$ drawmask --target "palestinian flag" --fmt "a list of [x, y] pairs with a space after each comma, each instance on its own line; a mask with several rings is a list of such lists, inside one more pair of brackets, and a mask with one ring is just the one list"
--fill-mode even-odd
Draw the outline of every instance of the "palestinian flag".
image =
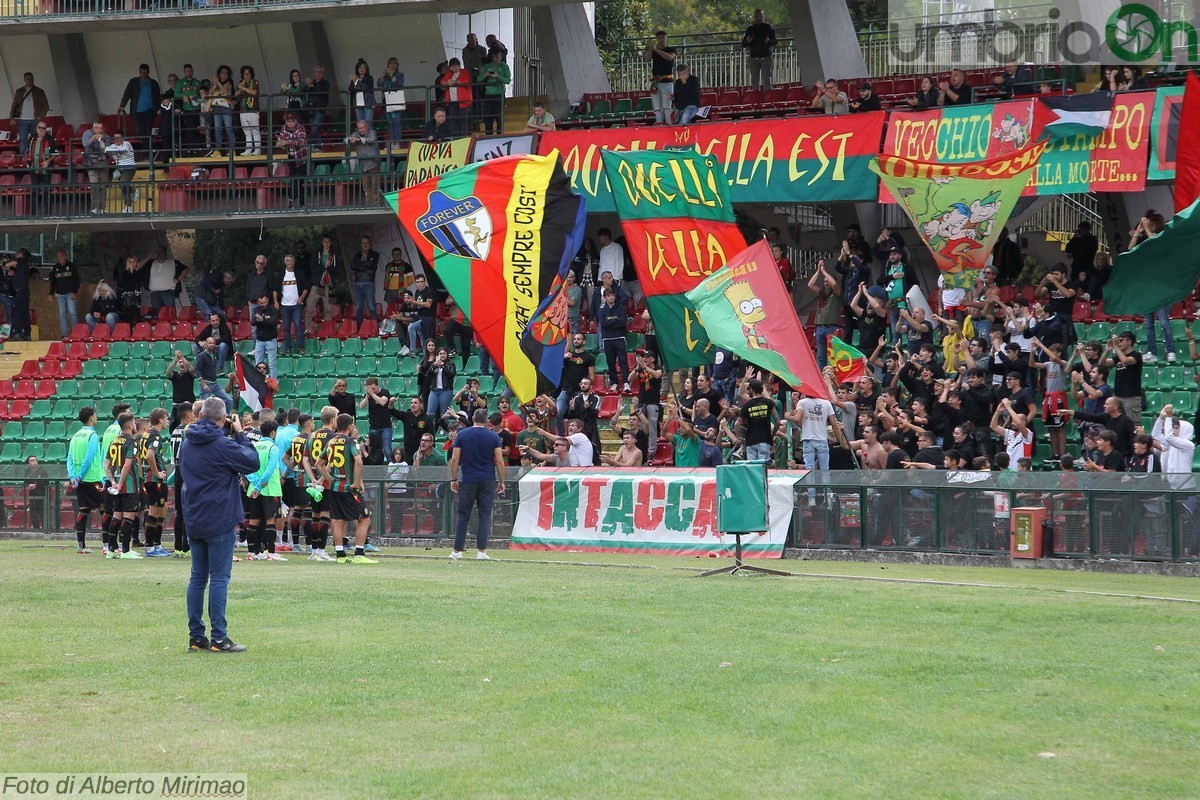
[[727, 178], [714, 156], [688, 150], [620, 152], [604, 150], [601, 156], [638, 277], [654, 326], [664, 366], [670, 370], [712, 363], [711, 343], [687, 293], [746, 247], [745, 239], [735, 223]]
[[240, 398], [252, 411], [261, 411], [269, 395], [270, 391], [265, 378], [255, 367], [254, 361], [250, 357], [238, 352], [235, 362]]
[[558, 387], [569, 328], [565, 299], [557, 299], [564, 275], [582, 239], [584, 218], [583, 199], [572, 193], [556, 152], [545, 156], [521, 155], [494, 159], [458, 168], [403, 190], [385, 195], [425, 262], [439, 278], [505, 376], [509, 387], [522, 403]]
[[710, 341], [717, 346], [737, 354], [744, 360], [778, 376], [791, 386], [809, 396], [831, 399], [816, 360], [777, 267], [769, 243], [764, 239], [735, 255], [723, 269], [718, 269], [685, 294], [702, 319]]
[[1103, 93], [1089, 93], [1070, 95], [1052, 95], [1039, 97], [1041, 105], [1037, 110], [1035, 126], [1041, 130], [1043, 135], [1052, 140], [1058, 140], [1076, 136], [1094, 137], [1100, 135], [1109, 125], [1113, 111], [1114, 97]]
[[827, 361], [834, 371], [834, 384], [852, 383], [866, 374], [866, 356], [851, 345], [845, 342], [836, 336], [830, 336], [827, 345]]

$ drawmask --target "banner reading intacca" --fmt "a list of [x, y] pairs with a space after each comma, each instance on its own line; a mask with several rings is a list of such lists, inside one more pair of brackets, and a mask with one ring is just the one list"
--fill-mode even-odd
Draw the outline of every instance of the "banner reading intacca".
[[[564, 550], [694, 556], [733, 550], [734, 536], [717, 534], [715, 470], [597, 470], [572, 468], [535, 470], [522, 477], [519, 484], [519, 508], [513, 530], [511, 549]], [[746, 558], [782, 557], [794, 506], [794, 485], [804, 471], [773, 471], [768, 474], [768, 505], [769, 531], [759, 535], [743, 535], [743, 548]]]

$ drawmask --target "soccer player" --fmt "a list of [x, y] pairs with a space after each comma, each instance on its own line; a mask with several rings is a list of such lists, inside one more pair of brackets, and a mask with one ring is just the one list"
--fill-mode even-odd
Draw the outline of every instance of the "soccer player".
[[[303, 469], [310, 482], [308, 485], [320, 489], [324, 488], [321, 481], [317, 479], [317, 463], [323, 458], [327, 444], [336, 433], [334, 427], [338, 412], [336, 407], [328, 405], [321, 409], [320, 417], [321, 426], [308, 437], [303, 456]], [[330, 528], [329, 501], [325, 496], [319, 501], [314, 499], [312, 503], [313, 531], [313, 548], [324, 553], [328, 540]], [[328, 559], [315, 559], [321, 561]]]
[[116, 549], [111, 549], [106, 558], [139, 559], [143, 557], [130, 547], [138, 513], [140, 489], [137, 463], [138, 445], [134, 432], [134, 416], [126, 411], [117, 418], [118, 432], [106, 451], [105, 470], [109, 485], [108, 492], [113, 498], [113, 533], [110, 537], [116, 537]]
[[[378, 562], [365, 556], [365, 541], [371, 523], [363, 505], [362, 457], [358, 447], [357, 432], [353, 417], [348, 414], [339, 414], [336, 423], [337, 434], [330, 439], [323, 456], [316, 464], [330, 484], [327, 503], [332, 519], [337, 563], [373, 564]], [[355, 524], [355, 552], [353, 557], [347, 557], [344, 543], [349, 521]]]
[[[88, 521], [92, 511], [102, 509], [104, 505], [103, 481], [105, 476], [99, 438], [95, 430], [96, 413], [93, 407], [84, 407], [79, 413], [78, 417], [83, 427], [72, 435], [68, 448], [67, 463], [68, 476], [76, 498], [76, 511], [75, 528], [77, 539], [77, 554], [91, 553], [86, 546], [86, 536]], [[109, 552], [107, 532], [103, 536], [103, 548], [105, 555]]]
[[142, 523], [142, 514], [149, 506], [146, 493], [146, 482], [147, 474], [145, 460], [145, 445], [149, 430], [149, 424], [147, 419], [135, 417], [134, 428], [134, 438], [137, 445], [137, 456], [134, 464], [139, 477], [138, 512], [134, 519], [134, 526], [132, 543], [134, 548], [139, 548], [144, 546], [141, 539]]
[[249, 551], [248, 560], [287, 561], [276, 553], [276, 542], [272, 525], [279, 512], [282, 493], [279, 468], [282, 454], [274, 439], [280, 426], [272, 419], [261, 422], [260, 439], [253, 444], [259, 459], [259, 470], [247, 477], [246, 497], [244, 504], [248, 520], [247, 536]]
[[312, 499], [307, 492], [307, 486], [317, 484], [316, 475], [305, 469], [304, 453], [309, 438], [312, 434], [314, 423], [311, 415], [301, 414], [297, 421], [299, 431], [292, 439], [287, 450], [281, 448], [285, 470], [284, 487], [284, 501], [291, 510], [290, 530], [293, 542], [299, 544], [302, 529], [310, 552], [308, 560], [327, 561], [333, 559], [327, 556], [321, 557], [322, 553], [313, 547], [315, 537], [312, 518]]
[[168, 411], [164, 408], [155, 408], [151, 413], [145, 436], [141, 440], [140, 454], [145, 476], [146, 517], [145, 522], [147, 557], [171, 557], [162, 546], [162, 534], [167, 510], [168, 492], [166, 479], [174, 458], [171, 440], [162, 435], [167, 429]]
[[[116, 520], [114, 512], [114, 495], [106, 490], [103, 494], [103, 509], [101, 519], [102, 529], [106, 543], [111, 542], [110, 552], [115, 552], [118, 548], [117, 544], [120, 531], [120, 524]], [[117, 421], [120, 416], [130, 410], [130, 403], [116, 403], [112, 409], [112, 417], [113, 421], [106, 429], [101, 439], [100, 446], [100, 452], [102, 459], [106, 459], [110, 451], [110, 446], [120, 431], [120, 427]]]
[[[281, 552], [298, 551], [302, 550], [299, 535], [300, 526], [294, 523], [298, 518], [293, 510], [294, 476], [287, 464], [286, 457], [290, 453], [293, 440], [299, 433], [299, 419], [301, 415], [299, 408], [290, 408], [285, 411], [281, 409], [277, 414], [277, 421], [282, 424], [276, 434], [275, 441], [282, 455], [281, 468], [283, 480], [283, 503], [289, 508], [289, 518], [280, 529], [276, 549]], [[290, 529], [290, 544], [287, 542]]]
[[[174, 502], [175, 510], [173, 526], [174, 536], [174, 550], [172, 555], [177, 558], [190, 558], [190, 547], [187, 535], [182, 503], [183, 481], [182, 474], [176, 469], [169, 481], [174, 483]], [[173, 455], [179, 452], [188, 428], [196, 420], [198, 408], [202, 401], [191, 403], [181, 403], [176, 406], [177, 423], [169, 438]]]

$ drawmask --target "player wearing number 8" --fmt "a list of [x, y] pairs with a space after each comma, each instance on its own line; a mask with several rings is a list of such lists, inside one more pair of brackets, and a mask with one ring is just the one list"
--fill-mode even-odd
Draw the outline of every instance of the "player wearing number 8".
[[[329, 439], [322, 458], [317, 463], [318, 468], [330, 484], [325, 501], [333, 521], [333, 532], [338, 563], [373, 564], [378, 562], [365, 556], [365, 546], [370, 520], [363, 503], [362, 457], [358, 447], [357, 432], [353, 417], [348, 414], [339, 414], [336, 421], [336, 434]], [[354, 557], [346, 557], [344, 545], [348, 521], [356, 524]]]

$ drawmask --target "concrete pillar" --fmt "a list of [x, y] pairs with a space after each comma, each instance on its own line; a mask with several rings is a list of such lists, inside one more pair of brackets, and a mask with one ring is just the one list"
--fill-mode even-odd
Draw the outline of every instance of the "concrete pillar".
[[343, 93], [337, 90], [343, 87], [335, 67], [334, 56], [327, 32], [323, 23], [319, 21], [292, 22], [292, 29], [296, 51], [300, 59], [299, 69], [305, 77], [311, 76], [313, 66], [320, 63], [325, 69], [325, 78], [330, 81], [331, 90], [329, 99], [331, 109], [343, 106]]
[[843, 79], [860, 78], [867, 75], [866, 66], [845, 0], [788, 0], [787, 5], [793, 30], [801, 78], [809, 86], [828, 77]]
[[82, 33], [51, 34], [47, 38], [50, 54], [55, 65], [56, 91], [62, 115], [68, 120], [96, 121], [100, 111], [93, 79], [93, 70], [89, 62], [85, 41]]
[[[530, 8], [542, 59], [541, 70], [551, 111], [558, 116], [565, 113], [571, 105], [579, 103], [585, 93], [612, 91], [596, 45], [594, 33], [583, 5], [579, 3]], [[520, 56], [510, 54], [513, 71], [524, 68], [524, 64], [517, 62]]]

